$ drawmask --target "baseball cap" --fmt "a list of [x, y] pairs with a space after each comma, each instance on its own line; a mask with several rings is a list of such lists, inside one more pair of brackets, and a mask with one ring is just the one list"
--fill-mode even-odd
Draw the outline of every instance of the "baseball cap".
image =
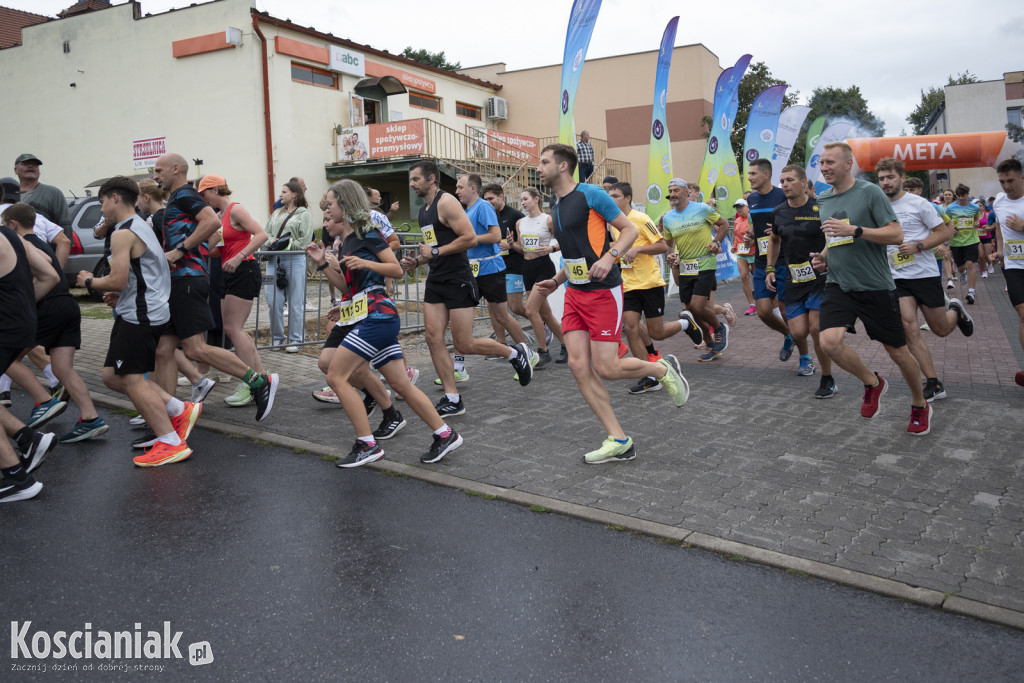
[[613, 184], [615, 184], [619, 182], [617, 177], [609, 175], [610, 176], [605, 176], [602, 182], [602, 184], [608, 183]]
[[221, 176], [213, 174], [206, 174], [201, 180], [197, 189], [197, 192], [202, 192], [208, 189], [213, 189], [222, 186], [226, 186], [227, 184], [226, 180]]
[[0, 195], [2, 195], [4, 203], [17, 203], [20, 199], [20, 182], [16, 179], [12, 177], [4, 177], [0, 179]]
[[676, 177], [670, 180], [668, 184], [668, 188], [675, 187], [681, 187], [685, 189], [687, 188], [687, 182], [681, 178]]
[[25, 153], [18, 156], [15, 161], [15, 164], [24, 162], [29, 161], [34, 161], [42, 165], [43, 162], [36, 156], [33, 154]]
[[739, 206], [748, 206], [748, 202], [745, 199], [741, 198], [735, 201], [733, 207]]

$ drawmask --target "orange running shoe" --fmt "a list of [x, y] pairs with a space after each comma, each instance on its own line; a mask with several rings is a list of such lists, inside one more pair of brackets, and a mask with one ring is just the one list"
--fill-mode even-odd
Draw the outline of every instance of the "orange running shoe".
[[654, 354], [648, 354], [648, 361], [651, 362], [656, 362], [661, 359], [662, 359], [661, 353], [657, 351], [656, 350]]
[[136, 466], [145, 467], [154, 467], [182, 461], [190, 457], [193, 452], [183, 440], [178, 446], [173, 446], [164, 442], [158, 441], [154, 446], [149, 449], [142, 455], [136, 457], [132, 459]]
[[184, 402], [185, 408], [183, 412], [178, 416], [170, 418], [171, 424], [180, 439], [184, 442], [190, 434], [202, 411], [203, 407], [203, 403], [198, 403]]
[[630, 353], [629, 347], [620, 341], [618, 347], [618, 358], [622, 358], [626, 356], [626, 355]]

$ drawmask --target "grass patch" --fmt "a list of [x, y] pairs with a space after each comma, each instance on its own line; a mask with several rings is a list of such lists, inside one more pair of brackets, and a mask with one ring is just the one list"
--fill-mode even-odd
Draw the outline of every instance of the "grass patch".
[[473, 490], [462, 490], [467, 495], [482, 498], [488, 500], [496, 500], [497, 497], [495, 495], [487, 494]]
[[680, 542], [680, 547], [684, 549], [690, 549], [694, 547], [694, 544], [685, 541], [681, 541], [683, 542]]
[[136, 417], [139, 415], [138, 411], [130, 409], [120, 408], [115, 408], [110, 411], [112, 414], [129, 417], [131, 418]]
[[113, 319], [113, 314], [112, 309], [106, 306], [101, 307], [97, 306], [95, 307], [85, 307], [81, 308], [81, 316], [84, 317], [96, 319]]
[[734, 561], [745, 562], [749, 559], [739, 554], [732, 554], [727, 556], [727, 559]]
[[322, 454], [321, 459], [328, 462], [335, 462], [340, 459], [339, 456], [329, 455], [323, 455]]
[[605, 525], [605, 528], [609, 530], [617, 531], [622, 532], [620, 531], [625, 531], [625, 527], [621, 525]]
[[253, 443], [263, 446], [273, 446], [276, 445], [269, 441], [261, 439], [252, 439]]
[[292, 449], [293, 453], [301, 455], [305, 454], [309, 454], [312, 452], [308, 450], [300, 447], [295, 447]]
[[788, 573], [806, 578], [809, 578], [810, 575], [805, 572], [799, 570], [791, 569], [784, 570]]
[[661, 537], [656, 539], [659, 543], [676, 546], [682, 544], [682, 541], [677, 540], [668, 538]]
[[545, 514], [551, 512], [550, 508], [545, 507], [540, 505], [531, 505], [529, 509], [532, 512], [540, 514]]
[[407, 475], [402, 473], [388, 470], [378, 470], [378, 473], [385, 476], [394, 477], [407, 478]]

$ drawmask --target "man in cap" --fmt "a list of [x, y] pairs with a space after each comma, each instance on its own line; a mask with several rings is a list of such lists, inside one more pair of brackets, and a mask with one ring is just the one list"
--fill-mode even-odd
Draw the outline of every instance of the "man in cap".
[[618, 178], [614, 176], [609, 175], [604, 177], [602, 181], [602, 187], [605, 191], [610, 193], [613, 186], [619, 182]]
[[71, 223], [67, 202], [62, 192], [56, 187], [39, 182], [42, 161], [33, 154], [27, 153], [18, 156], [15, 161], [14, 170], [20, 182], [21, 201], [29, 204], [50, 221], [59, 225], [70, 240], [72, 232]]

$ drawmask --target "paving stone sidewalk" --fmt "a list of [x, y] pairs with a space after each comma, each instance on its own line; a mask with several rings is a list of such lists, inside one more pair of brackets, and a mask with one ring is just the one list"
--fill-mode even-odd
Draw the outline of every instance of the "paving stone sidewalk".
[[[460, 385], [469, 412], [450, 421], [465, 436], [465, 446], [437, 465], [421, 466], [417, 459], [430, 443], [429, 430], [400, 402], [396, 402], [410, 424], [384, 447], [390, 460], [463, 478], [679, 527], [1010, 609], [1024, 613], [1024, 451], [1021, 441], [1024, 390], [1013, 385], [1013, 374], [1024, 362], [1016, 336], [1016, 321], [998, 274], [979, 285], [979, 302], [968, 309], [979, 323], [976, 335], [967, 341], [957, 332], [944, 340], [925, 333], [951, 397], [936, 403], [931, 435], [908, 436], [909, 393], [885, 354], [860, 331], [849, 339], [871, 365], [892, 381], [878, 417], [868, 422], [858, 416], [863, 387], [843, 371], [836, 372], [840, 393], [827, 402], [811, 398], [820, 376], [796, 377], [796, 357], [784, 364], [777, 359], [781, 338], [742, 312], [746, 305], [737, 282], [719, 287], [718, 303], [731, 302], [741, 317], [722, 360], [700, 365], [685, 334], [658, 344], [660, 351], [679, 355], [693, 394], [684, 408], [675, 409], [663, 391], [636, 396], [626, 393], [627, 381], [608, 384], [621, 423], [637, 442], [638, 457], [633, 462], [587, 467], [580, 457], [604, 438], [601, 428], [579, 395], [566, 365], [552, 365], [538, 371], [531, 386], [519, 388], [507, 363], [470, 358], [470, 382]], [[314, 443], [347, 449], [354, 436], [339, 406], [314, 402], [309, 393], [325, 385], [313, 355], [269, 351], [263, 354], [265, 364], [284, 378], [273, 413], [259, 428]], [[97, 392], [110, 394], [98, 381], [111, 322], [84, 318], [84, 348], [77, 355], [79, 371]], [[254, 427], [253, 408], [233, 409], [222, 403], [235, 382], [221, 383], [204, 407], [204, 418], [237, 425], [242, 434]], [[440, 397], [423, 340], [412, 336], [405, 347], [411, 362], [424, 372], [418, 385], [433, 398]], [[676, 300], [667, 309], [671, 318], [680, 310]]]

